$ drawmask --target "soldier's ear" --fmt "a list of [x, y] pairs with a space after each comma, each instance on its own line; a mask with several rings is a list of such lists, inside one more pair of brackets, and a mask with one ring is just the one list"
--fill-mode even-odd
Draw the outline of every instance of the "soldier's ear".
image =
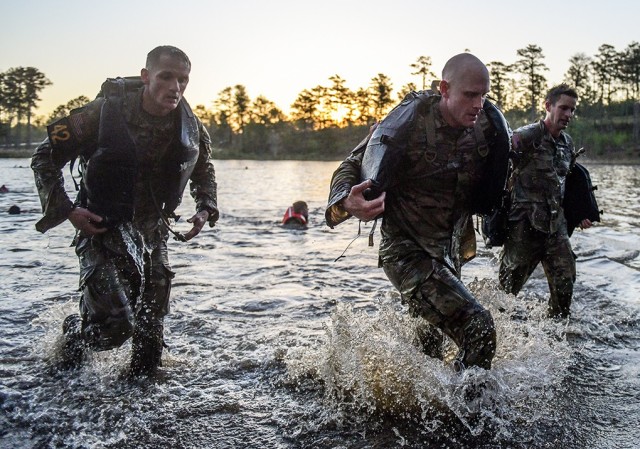
[[449, 87], [448, 82], [444, 80], [441, 80], [439, 86], [440, 94], [444, 97], [448, 97], [449, 91], [448, 93]]
[[142, 68], [141, 71], [141, 77], [143, 84], [148, 85], [149, 83], [149, 73], [148, 69], [144, 68]]

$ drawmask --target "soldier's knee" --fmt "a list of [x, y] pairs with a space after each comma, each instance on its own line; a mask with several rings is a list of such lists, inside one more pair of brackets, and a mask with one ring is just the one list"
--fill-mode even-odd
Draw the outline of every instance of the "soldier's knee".
[[143, 297], [140, 309], [138, 313], [138, 319], [144, 317], [148, 320], [161, 319], [169, 313], [169, 301], [171, 286], [170, 282], [166, 283], [162, 282], [148, 286]]
[[106, 350], [121, 346], [133, 333], [133, 324], [134, 320], [128, 297], [125, 291], [121, 289], [107, 293], [99, 293], [91, 285], [87, 285], [84, 290], [81, 301], [82, 316], [85, 323], [84, 333], [89, 344], [94, 350]]
[[96, 322], [90, 323], [86, 326], [85, 331], [86, 338], [92, 349], [99, 351], [112, 349], [119, 347], [127, 341], [133, 334], [134, 327], [130, 318], [125, 316], [112, 316], [101, 322]]

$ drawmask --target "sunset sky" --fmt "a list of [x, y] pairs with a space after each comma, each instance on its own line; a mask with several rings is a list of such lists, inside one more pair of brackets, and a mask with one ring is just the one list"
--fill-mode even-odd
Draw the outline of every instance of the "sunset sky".
[[531, 44], [541, 46], [549, 71], [545, 74], [550, 83], [561, 82], [571, 56], [581, 52], [593, 57], [602, 43], [610, 44], [620, 51], [634, 41], [640, 41], [640, 3], [627, 0], [591, 1], [587, 0], [481, 1], [370, 0], [366, 2], [345, 0], [306, 1], [302, 0], [246, 0], [226, 1], [208, 0], [157, 1], [23, 0], [3, 3], [0, 7], [2, 22], [0, 29], [0, 72], [19, 66], [33, 66], [43, 72], [53, 84], [42, 92], [39, 113], [48, 115], [55, 107], [83, 94], [93, 99], [105, 77], [137, 75], [144, 64], [147, 52], [157, 45], [168, 44], [180, 47], [190, 56], [193, 66], [186, 96], [192, 106], [203, 104], [208, 107], [223, 88], [243, 83], [252, 99], [262, 94], [286, 112], [301, 90], [330, 84], [328, 77], [339, 74], [353, 90], [367, 85], [380, 72], [391, 78], [395, 91], [409, 82], [422, 83], [409, 66], [421, 55], [430, 56], [433, 62], [432, 70], [438, 74], [449, 57], [468, 49], [485, 62], [500, 61], [509, 64], [517, 59], [517, 50]]

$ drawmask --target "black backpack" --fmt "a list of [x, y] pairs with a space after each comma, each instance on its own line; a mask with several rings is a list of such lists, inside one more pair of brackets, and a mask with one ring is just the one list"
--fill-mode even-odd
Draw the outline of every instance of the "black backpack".
[[588, 219], [593, 222], [600, 221], [600, 216], [602, 212], [599, 209], [594, 193], [598, 186], [593, 186], [588, 170], [579, 163], [575, 163], [575, 165], [567, 176], [566, 181], [565, 194], [563, 202], [563, 207], [567, 225], [568, 235], [571, 236], [574, 230], [580, 223], [584, 219]]
[[95, 98], [125, 97], [126, 93], [140, 88], [144, 85], [140, 76], [129, 76], [125, 77], [108, 78], [103, 83], [100, 90]]

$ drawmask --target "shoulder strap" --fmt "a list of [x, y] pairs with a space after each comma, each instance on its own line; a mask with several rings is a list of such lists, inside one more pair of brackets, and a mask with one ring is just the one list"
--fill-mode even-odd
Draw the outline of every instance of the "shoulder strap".
[[539, 122], [520, 128], [514, 135], [513, 161], [516, 169], [517, 170], [524, 168], [531, 160], [531, 149], [535, 149], [539, 148], [544, 137], [545, 129], [543, 121], [541, 119]]
[[436, 149], [436, 130], [435, 117], [433, 113], [429, 113], [425, 118], [426, 134], [426, 144], [427, 148], [426, 153], [427, 159], [431, 162], [435, 159], [437, 154]]
[[[430, 162], [435, 160], [437, 154], [436, 151], [436, 128], [435, 117], [431, 110], [430, 112], [424, 115], [426, 135], [426, 151], [425, 156]], [[410, 95], [421, 103], [424, 103], [435, 98], [434, 92], [431, 90], [421, 91], [413, 91], [404, 98], [406, 99]]]
[[477, 121], [474, 127], [474, 132], [477, 146], [477, 150], [480, 155], [484, 157], [489, 153], [489, 149], [482, 126]]

